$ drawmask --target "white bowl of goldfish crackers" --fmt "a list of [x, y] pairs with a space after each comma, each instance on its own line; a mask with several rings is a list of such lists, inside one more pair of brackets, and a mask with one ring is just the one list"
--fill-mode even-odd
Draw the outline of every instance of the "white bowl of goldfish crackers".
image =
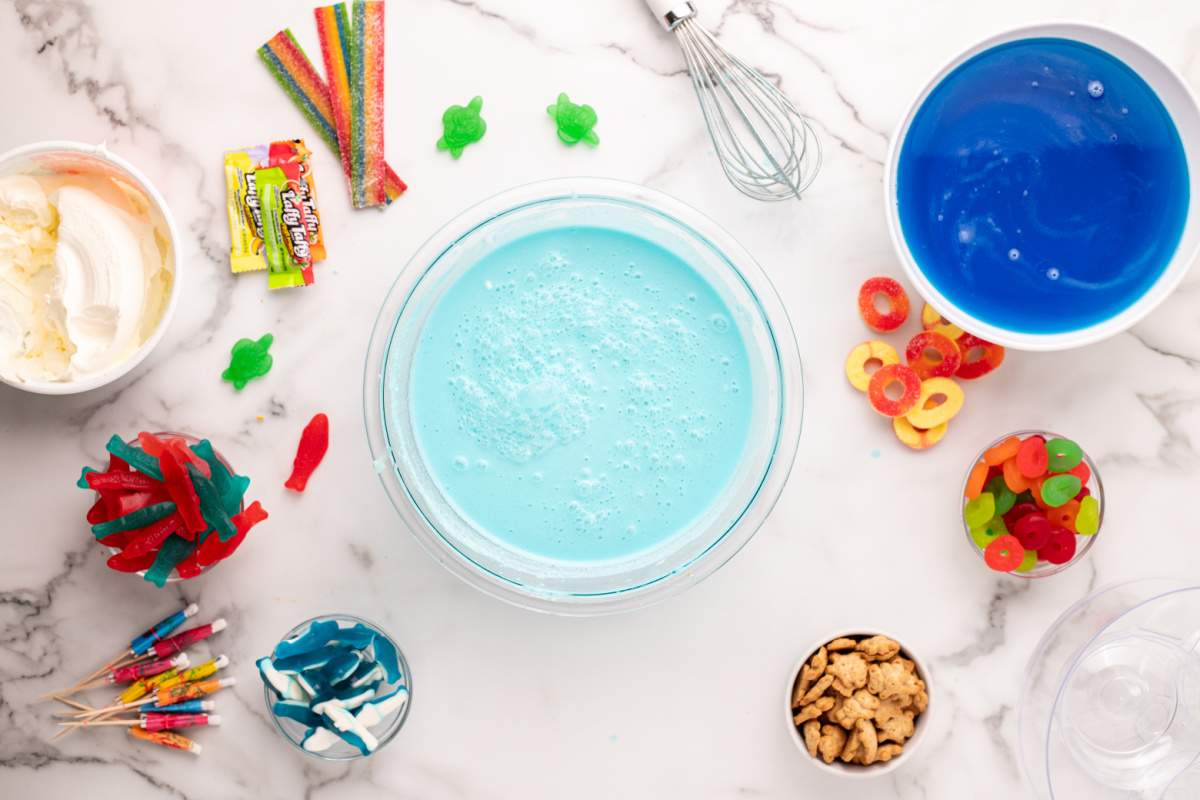
[[930, 697], [926, 669], [897, 639], [881, 633], [860, 629], [819, 640], [793, 668], [786, 689], [787, 724], [791, 737], [805, 759], [821, 770], [846, 777], [875, 777], [890, 773], [912, 758], [923, 737], [929, 716]]

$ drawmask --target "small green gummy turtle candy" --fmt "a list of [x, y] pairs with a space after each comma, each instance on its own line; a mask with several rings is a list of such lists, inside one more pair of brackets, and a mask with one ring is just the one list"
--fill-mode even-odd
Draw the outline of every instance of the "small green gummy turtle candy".
[[267, 333], [257, 340], [245, 339], [238, 340], [231, 350], [230, 366], [222, 372], [222, 379], [231, 382], [239, 392], [250, 380], [267, 375], [273, 364], [273, 358], [268, 352], [273, 342], [273, 334]]
[[451, 105], [442, 115], [443, 134], [436, 144], [438, 150], [448, 150], [454, 159], [458, 159], [467, 145], [477, 142], [484, 136], [487, 128], [486, 122], [480, 115], [483, 102], [481, 96], [474, 96], [467, 106]]
[[547, 106], [547, 113], [556, 122], [558, 138], [566, 144], [573, 145], [581, 140], [593, 146], [599, 144], [599, 138], [593, 129], [598, 119], [596, 112], [590, 105], [572, 103], [566, 93], [560, 93], [555, 104]]

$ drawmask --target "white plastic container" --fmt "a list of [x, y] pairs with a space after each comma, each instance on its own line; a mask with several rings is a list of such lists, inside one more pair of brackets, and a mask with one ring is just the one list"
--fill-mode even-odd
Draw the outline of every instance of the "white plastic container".
[[18, 174], [45, 175], [76, 171], [110, 176], [143, 193], [152, 221], [165, 232], [170, 247], [163, 267], [172, 273], [170, 290], [156, 328], [128, 358], [102, 371], [66, 381], [17, 380], [0, 372], [0, 382], [31, 393], [54, 395], [76, 394], [103, 387], [121, 378], [142, 362], [161, 340], [174, 313], [180, 292], [180, 237], [175, 222], [163, 197], [143, 173], [124, 159], [110, 152], [104, 144], [96, 145], [70, 141], [45, 141], [22, 146], [0, 155], [0, 176]]
[[[1147, 315], [1175, 289], [1200, 252], [1200, 105], [1182, 77], [1145, 47], [1119, 33], [1094, 25], [1072, 22], [1050, 22], [1016, 28], [996, 34], [968, 48], [936, 72], [914, 97], [891, 139], [884, 176], [885, 211], [892, 243], [906, 274], [919, 293], [948, 320], [982, 338], [1011, 348], [1033, 351], [1064, 350], [1091, 344], [1126, 330]], [[935, 87], [955, 69], [978, 54], [1003, 43], [1032, 38], [1056, 38], [1076, 40], [1103, 50], [1127, 64], [1153, 89], [1172, 117], [1184, 147], [1189, 173], [1189, 206], [1184, 229], [1175, 253], [1155, 283], [1136, 301], [1116, 315], [1086, 328], [1056, 333], [1037, 334], [1000, 328], [979, 319], [950, 302], [926, 277], [907, 244], [901, 225], [897, 195], [897, 175], [902, 147], [912, 120]]]

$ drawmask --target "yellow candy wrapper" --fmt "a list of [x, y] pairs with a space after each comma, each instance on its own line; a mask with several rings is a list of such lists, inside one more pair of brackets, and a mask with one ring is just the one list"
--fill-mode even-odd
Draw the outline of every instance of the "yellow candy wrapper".
[[264, 243], [261, 211], [255, 183], [255, 171], [266, 166], [270, 148], [264, 146], [226, 152], [224, 157], [227, 209], [231, 237], [230, 260], [232, 273], [240, 273], [265, 269], [267, 264], [263, 256]]

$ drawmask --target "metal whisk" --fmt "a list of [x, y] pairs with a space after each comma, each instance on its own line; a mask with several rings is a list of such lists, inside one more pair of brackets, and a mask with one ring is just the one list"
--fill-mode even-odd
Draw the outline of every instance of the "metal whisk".
[[680, 43], [708, 131], [725, 174], [737, 189], [753, 199], [772, 201], [796, 198], [810, 185], [821, 165], [820, 144], [811, 126], [784, 94], [761, 74], [727, 52], [695, 18], [696, 10], [687, 0], [645, 0], [646, 4], [667, 30], [673, 32]]

